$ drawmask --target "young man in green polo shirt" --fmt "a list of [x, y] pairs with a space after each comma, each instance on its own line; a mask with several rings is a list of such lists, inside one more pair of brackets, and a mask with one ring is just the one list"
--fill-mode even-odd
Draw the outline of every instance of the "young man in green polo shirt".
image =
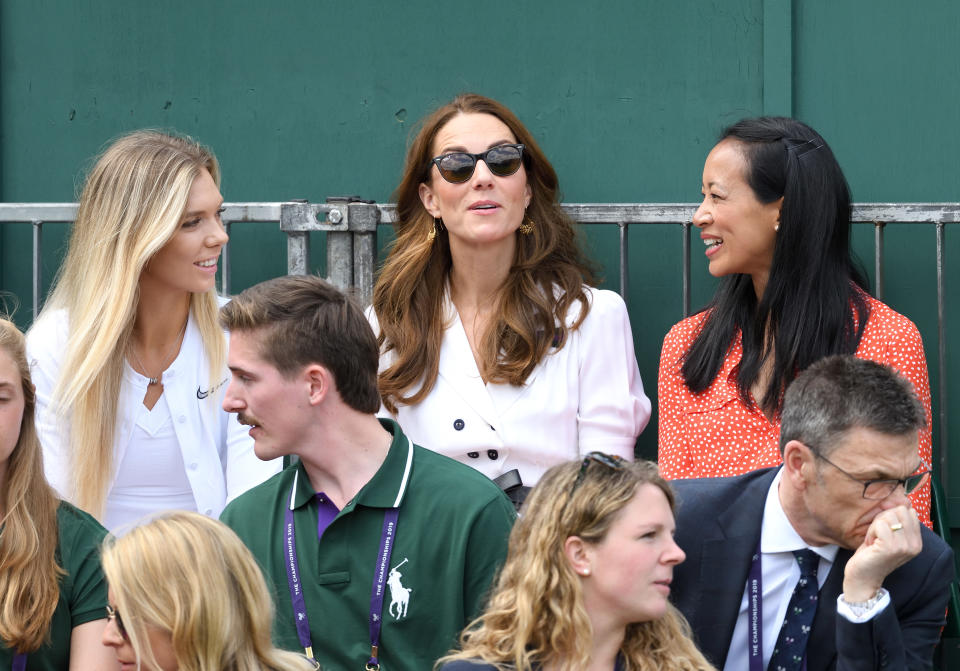
[[473, 469], [411, 443], [396, 423], [374, 416], [380, 405], [376, 382], [379, 355], [376, 340], [362, 312], [340, 292], [318, 277], [293, 276], [266, 281], [243, 292], [221, 310], [221, 323], [231, 332], [228, 361], [232, 376], [223, 405], [249, 427], [259, 459], [296, 455], [298, 462], [230, 503], [221, 516], [255, 554], [274, 590], [276, 609], [274, 636], [279, 647], [305, 651], [329, 671], [381, 666], [384, 671], [428, 669], [455, 644], [457, 635], [480, 610], [487, 591], [506, 553], [507, 540], [514, 518], [513, 506], [496, 485]]

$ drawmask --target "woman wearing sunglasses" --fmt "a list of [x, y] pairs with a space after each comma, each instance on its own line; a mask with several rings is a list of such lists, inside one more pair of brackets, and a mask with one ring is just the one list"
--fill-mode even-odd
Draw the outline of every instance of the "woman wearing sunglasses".
[[673, 567], [684, 560], [684, 554], [674, 541], [674, 495], [651, 461], [628, 462], [610, 454], [592, 453], [582, 460], [551, 467], [532, 491], [510, 536], [508, 556], [484, 613], [461, 634], [461, 649], [441, 660], [443, 671], [632, 671], [644, 669], [663, 671], [705, 671], [713, 668], [691, 642], [685, 619], [668, 601]]
[[91, 671], [111, 668], [112, 661], [99, 641], [107, 595], [99, 558], [99, 546], [106, 532], [93, 518], [59, 499], [44, 478], [40, 445], [34, 424], [35, 398], [25, 351], [24, 337], [12, 322], [0, 318], [0, 531], [0, 668], [16, 671]]
[[[851, 196], [841, 169], [825, 140], [809, 126], [787, 117], [744, 119], [725, 130], [720, 141], [707, 156], [702, 175], [703, 200], [692, 219], [703, 240], [710, 274], [723, 278], [708, 308], [676, 324], [664, 339], [659, 372], [659, 462], [663, 475], [669, 479], [730, 476], [780, 463], [779, 436], [783, 391], [799, 372], [829, 354], [850, 354], [889, 365], [910, 380], [927, 413], [926, 429], [921, 430], [919, 456], [924, 463], [931, 463], [930, 394], [923, 346], [916, 325], [867, 293], [867, 283], [850, 250]], [[928, 485], [911, 497], [921, 519], [930, 525], [930, 499]]]
[[530, 133], [510, 110], [490, 98], [464, 93], [426, 118], [408, 151], [403, 178], [395, 194], [397, 205], [396, 238], [374, 288], [373, 321], [382, 350], [379, 384], [384, 405], [414, 441], [474, 467], [493, 478], [519, 476], [525, 486], [534, 484], [549, 466], [598, 448], [632, 459], [635, 440], [649, 419], [650, 407], [640, 379], [626, 307], [617, 294], [588, 287], [591, 274], [576, 241], [573, 224], [559, 207], [557, 176]]
[[277, 650], [270, 641], [274, 607], [258, 564], [237, 536], [226, 525], [199, 514], [179, 511], [170, 513], [137, 527], [120, 538], [108, 540], [103, 549], [103, 565], [109, 588], [108, 621], [102, 630], [102, 645], [113, 651], [122, 671], [141, 669], [148, 671], [300, 671], [319, 668], [301, 655]]
[[140, 130], [116, 140], [99, 159], [85, 182], [64, 265], [51, 295], [28, 337], [38, 392], [38, 424], [48, 479], [62, 496], [101, 519], [111, 530], [158, 510], [189, 509], [217, 517], [228, 500], [270, 476], [280, 465], [258, 461], [245, 428], [219, 406], [229, 378], [225, 363], [226, 339], [219, 325], [215, 277], [219, 256], [228, 239], [221, 220], [223, 200], [219, 190], [219, 165], [211, 152], [190, 138]]

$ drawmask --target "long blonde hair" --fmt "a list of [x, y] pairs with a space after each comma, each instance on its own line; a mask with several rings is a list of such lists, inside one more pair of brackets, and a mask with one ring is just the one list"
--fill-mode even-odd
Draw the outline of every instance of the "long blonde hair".
[[[41, 319], [49, 312], [65, 308], [69, 321], [69, 337], [54, 395], [54, 406], [60, 417], [70, 416], [72, 499], [80, 507], [100, 518], [114, 471], [113, 455], [117, 409], [125, 356], [133, 328], [139, 296], [139, 278], [146, 264], [176, 233], [194, 180], [205, 168], [219, 187], [219, 166], [211, 151], [190, 139], [154, 131], [136, 131], [117, 140], [102, 154], [85, 182], [64, 263]], [[225, 341], [219, 325], [216, 290], [204, 293], [191, 295], [191, 311], [198, 325], [210, 363], [211, 379], [225, 365]]]
[[17, 443], [7, 462], [6, 483], [2, 501], [4, 514], [0, 521], [0, 596], [0, 636], [5, 646], [20, 652], [28, 652], [38, 649], [47, 639], [51, 621], [59, 599], [59, 579], [65, 573], [56, 562], [58, 539], [57, 509], [59, 501], [44, 477], [41, 450], [34, 421], [35, 395], [26, 356], [24, 336], [13, 323], [5, 318], [0, 318], [0, 356], [7, 355], [19, 371], [24, 402], [24, 409]]
[[[374, 288], [373, 305], [380, 328], [379, 343], [383, 350], [395, 353], [394, 362], [379, 374], [379, 388], [385, 407], [394, 413], [399, 405], [413, 405], [423, 400], [432, 389], [438, 376], [440, 348], [445, 328], [443, 311], [444, 290], [452, 264], [447, 230], [440, 229], [433, 240], [427, 235], [436, 225], [419, 198], [419, 184], [431, 180], [430, 161], [435, 135], [457, 114], [489, 114], [501, 120], [524, 146], [523, 159], [532, 197], [527, 211], [534, 224], [529, 235], [517, 234], [516, 253], [491, 324], [480, 340], [480, 373], [491, 382], [522, 385], [551, 347], [563, 347], [566, 332], [576, 330], [591, 309], [583, 283], [592, 281], [592, 269], [577, 245], [573, 222], [560, 207], [557, 175], [531, 134], [510, 110], [493, 99], [474, 94], [462, 94], [427, 117], [407, 152], [403, 178], [394, 195], [397, 206], [396, 239], [387, 256]], [[579, 302], [579, 315], [572, 325], [567, 325], [567, 311]]]
[[273, 648], [271, 637], [274, 609], [264, 578], [254, 557], [233, 531], [220, 522], [192, 512], [179, 511], [166, 514], [132, 530], [119, 538], [106, 540], [102, 555], [103, 569], [117, 610], [121, 614], [126, 632], [141, 664], [157, 666], [148, 641], [147, 626], [170, 633], [176, 660], [181, 671], [275, 671], [312, 668], [301, 655]]
[[[640, 485], [651, 484], [663, 491], [673, 510], [674, 496], [652, 462], [624, 462], [618, 470], [590, 461], [575, 461], [551, 467], [531, 492], [510, 536], [508, 554], [485, 612], [465, 629], [460, 639], [461, 649], [440, 660], [438, 664], [457, 659], [480, 659], [501, 669], [529, 671], [539, 664], [564, 671], [587, 668], [593, 630], [583, 602], [580, 580], [568, 562], [562, 546], [567, 538], [574, 535], [594, 544], [603, 540], [618, 513], [629, 503]], [[658, 619], [628, 625], [620, 652], [627, 671], [701, 671], [713, 668], [693, 644], [687, 623], [679, 611], [670, 604], [666, 614]]]

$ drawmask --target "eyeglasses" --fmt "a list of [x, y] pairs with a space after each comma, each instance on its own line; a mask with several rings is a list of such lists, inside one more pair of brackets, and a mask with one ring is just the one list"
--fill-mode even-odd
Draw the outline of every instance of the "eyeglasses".
[[[862, 497], [871, 500], [883, 500], [892, 494], [899, 486], [903, 486], [905, 493], [909, 495], [926, 483], [931, 473], [929, 468], [901, 479], [888, 479], [864, 480], [857, 478], [814, 450], [814, 455], [834, 467], [850, 479], [863, 485]], [[927, 465], [921, 462], [920, 469]]]
[[108, 604], [106, 607], [106, 612], [108, 621], [113, 621], [119, 633], [124, 640], [129, 640], [129, 638], [121, 617], [119, 613], [115, 608]]
[[431, 163], [436, 165], [443, 179], [451, 183], [463, 183], [470, 179], [473, 174], [478, 161], [483, 160], [492, 174], [503, 177], [515, 174], [520, 167], [525, 146], [521, 144], [503, 144], [491, 148], [484, 152], [475, 154], [464, 152], [452, 152], [431, 159]]
[[571, 496], [581, 484], [584, 478], [590, 464], [595, 462], [614, 470], [619, 470], [625, 467], [627, 463], [623, 458], [617, 455], [610, 455], [600, 452], [593, 451], [587, 454], [582, 461], [577, 477], [571, 490]]

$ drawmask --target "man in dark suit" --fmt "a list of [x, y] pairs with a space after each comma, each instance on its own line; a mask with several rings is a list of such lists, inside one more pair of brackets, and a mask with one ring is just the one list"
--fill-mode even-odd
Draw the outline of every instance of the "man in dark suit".
[[673, 482], [678, 499], [676, 539], [688, 558], [674, 570], [673, 601], [689, 620], [698, 646], [720, 670], [799, 669], [804, 661], [808, 671], [827, 669], [930, 669], [932, 653], [943, 625], [949, 585], [954, 575], [953, 552], [940, 538], [920, 524], [906, 494], [926, 484], [930, 467], [918, 460], [918, 431], [925, 423], [924, 412], [909, 384], [885, 365], [840, 355], [814, 364], [791, 384], [784, 397], [780, 444], [784, 466], [735, 477]]

